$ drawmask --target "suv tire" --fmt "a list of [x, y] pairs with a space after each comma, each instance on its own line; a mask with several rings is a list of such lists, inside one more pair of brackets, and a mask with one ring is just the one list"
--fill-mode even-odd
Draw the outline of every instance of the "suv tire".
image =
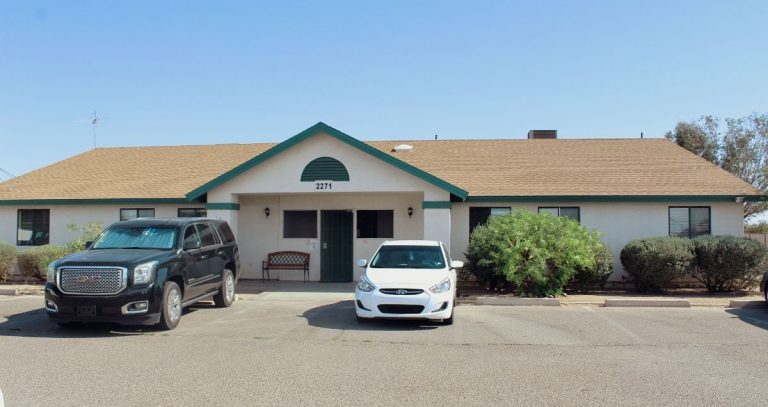
[[182, 296], [178, 284], [172, 281], [169, 281], [164, 284], [161, 305], [161, 317], [158, 325], [163, 330], [171, 330], [177, 327], [180, 320], [182, 311]]
[[236, 282], [233, 272], [225, 268], [222, 275], [222, 283], [218, 294], [215, 295], [213, 299], [216, 306], [222, 308], [231, 306], [235, 301], [235, 294]]

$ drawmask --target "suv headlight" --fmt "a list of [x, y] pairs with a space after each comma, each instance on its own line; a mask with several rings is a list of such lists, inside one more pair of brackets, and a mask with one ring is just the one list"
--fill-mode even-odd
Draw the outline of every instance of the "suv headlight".
[[133, 271], [133, 284], [142, 284], [150, 282], [152, 279], [153, 273], [157, 262], [150, 262], [148, 263], [142, 264], [135, 267]]
[[55, 285], [56, 283], [56, 262], [54, 261], [49, 264], [47, 268], [47, 274], [46, 278], [47, 282], [51, 283]]
[[439, 283], [433, 286], [428, 289], [433, 293], [443, 293], [449, 290], [450, 290], [451, 286], [450, 280], [451, 279], [447, 278], [445, 279]]
[[359, 290], [365, 292], [371, 292], [377, 288], [369, 281], [365, 275], [362, 275], [358, 283], [357, 288]]

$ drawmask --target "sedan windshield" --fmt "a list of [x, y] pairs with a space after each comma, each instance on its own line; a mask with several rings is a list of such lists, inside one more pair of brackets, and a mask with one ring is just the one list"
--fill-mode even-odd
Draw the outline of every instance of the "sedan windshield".
[[445, 260], [440, 247], [436, 246], [382, 246], [373, 258], [369, 267], [376, 268], [403, 268], [426, 269], [443, 269], [446, 265]]
[[108, 229], [102, 233], [96, 241], [92, 244], [92, 249], [147, 249], [168, 250], [173, 248], [176, 242], [177, 232], [175, 228], [165, 227], [144, 226], [140, 227], [121, 227]]

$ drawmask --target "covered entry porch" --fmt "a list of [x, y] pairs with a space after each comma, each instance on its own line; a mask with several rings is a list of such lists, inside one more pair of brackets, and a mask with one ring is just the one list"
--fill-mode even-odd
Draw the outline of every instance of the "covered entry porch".
[[[239, 203], [230, 208], [212, 210], [214, 216], [229, 220], [236, 230], [240, 251], [242, 279], [260, 279], [262, 275], [262, 263], [269, 253], [284, 251], [304, 252], [310, 254], [309, 281], [346, 282], [358, 280], [363, 271], [354, 265], [357, 259], [370, 259], [380, 244], [386, 240], [399, 239], [431, 239], [450, 242], [450, 209], [432, 207], [424, 204], [424, 194], [417, 192], [367, 192], [363, 193], [284, 194], [239, 194], [235, 197]], [[303, 270], [282, 269], [270, 271], [270, 278], [281, 280], [304, 280]]]

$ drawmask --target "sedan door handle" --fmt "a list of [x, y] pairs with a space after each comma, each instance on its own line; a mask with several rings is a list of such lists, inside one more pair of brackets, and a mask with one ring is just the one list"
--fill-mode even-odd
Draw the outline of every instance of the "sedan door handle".
[[206, 255], [202, 255], [200, 258], [200, 259], [204, 259], [203, 260], [208, 258], [210, 256]]

